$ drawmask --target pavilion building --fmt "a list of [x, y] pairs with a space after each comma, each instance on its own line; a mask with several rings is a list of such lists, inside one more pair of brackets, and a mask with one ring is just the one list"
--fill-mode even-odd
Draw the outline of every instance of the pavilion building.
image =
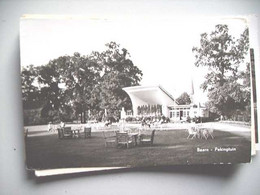
[[209, 113], [200, 103], [194, 104], [193, 99], [194, 93], [192, 88], [191, 99], [192, 103], [188, 105], [180, 105], [171, 94], [170, 94], [163, 88], [159, 85], [160, 86], [137, 86], [122, 88], [129, 96], [131, 100], [132, 104], [132, 111], [126, 111], [126, 116], [132, 115], [133, 116], [143, 116], [146, 114], [140, 113], [140, 108], [147, 107], [154, 107], [154, 105], [160, 105], [161, 109], [161, 113], [155, 112], [150, 112], [145, 115], [157, 115], [161, 114], [167, 117], [172, 121], [186, 120], [189, 115], [190, 118], [201, 117], [209, 117]]

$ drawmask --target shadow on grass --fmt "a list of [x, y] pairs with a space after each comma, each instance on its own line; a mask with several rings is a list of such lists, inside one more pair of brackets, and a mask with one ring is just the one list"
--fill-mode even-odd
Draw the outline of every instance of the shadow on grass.
[[[82, 167], [123, 167], [121, 166], [134, 167], [130, 169], [113, 170], [53, 176], [44, 178], [37, 179], [37, 182], [45, 182], [58, 179], [64, 179], [74, 177], [105, 174], [131, 172], [140, 172], [149, 173], [147, 172], [177, 173], [211, 175], [225, 177], [230, 177], [236, 169], [236, 165], [205, 165], [213, 163], [233, 163], [246, 162], [250, 161], [250, 156], [251, 145], [248, 137], [237, 135], [233, 133], [218, 131], [214, 131], [215, 139], [203, 140], [205, 139], [187, 139], [187, 131], [157, 131], [155, 137], [154, 146], [138, 147], [128, 149], [108, 148], [105, 147], [104, 140], [101, 133], [97, 132], [89, 139], [73, 139], [59, 140], [56, 135], [28, 137], [26, 143], [27, 166], [32, 169], [44, 169]], [[206, 148], [213, 149], [216, 147], [233, 147], [237, 148], [237, 152], [196, 152], [197, 148]], [[29, 172], [28, 178], [33, 177]], [[195, 165], [197, 164], [205, 164], [203, 165]]]

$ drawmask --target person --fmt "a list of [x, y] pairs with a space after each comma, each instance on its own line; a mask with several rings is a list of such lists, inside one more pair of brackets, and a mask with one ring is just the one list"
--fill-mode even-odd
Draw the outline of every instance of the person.
[[112, 124], [111, 120], [109, 118], [107, 121], [106, 119], [105, 126], [108, 126]]
[[48, 131], [50, 132], [52, 129], [52, 125], [50, 121], [48, 124]]
[[159, 124], [163, 124], [164, 122], [163, 118], [161, 118], [161, 121], [160, 119]]
[[145, 126], [146, 122], [145, 123], [145, 118], [143, 118], [141, 124], [143, 126]]
[[60, 127], [63, 128], [65, 127], [65, 123], [62, 121], [61, 120]]
[[144, 127], [146, 126], [150, 128], [151, 124], [150, 125], [150, 120], [147, 118], [148, 119], [144, 118], [143, 119], [141, 124], [143, 128]]

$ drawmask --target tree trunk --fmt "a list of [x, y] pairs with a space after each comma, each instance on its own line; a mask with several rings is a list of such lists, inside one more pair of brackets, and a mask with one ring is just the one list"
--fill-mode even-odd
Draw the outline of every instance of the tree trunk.
[[83, 123], [86, 123], [86, 111], [83, 111]]
[[82, 123], [83, 117], [82, 113], [81, 111], [80, 118], [81, 123]]

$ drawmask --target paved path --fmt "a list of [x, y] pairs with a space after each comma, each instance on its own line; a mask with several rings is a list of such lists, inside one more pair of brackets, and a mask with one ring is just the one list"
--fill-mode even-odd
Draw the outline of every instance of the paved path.
[[214, 129], [219, 130], [233, 132], [231, 131], [242, 132], [249, 132], [251, 131], [251, 127], [249, 126], [243, 125], [233, 124], [218, 122], [211, 122], [207, 123], [204, 123], [205, 127], [212, 127]]
[[[216, 130], [218, 130], [230, 132], [236, 132], [242, 135], [246, 133], [247, 134], [251, 132], [251, 127], [249, 126], [238, 124], [234, 124], [219, 122], [208, 122], [210, 123], [195, 124], [207, 128], [212, 128]], [[41, 125], [39, 126], [34, 126], [26, 127], [24, 128], [28, 128], [28, 136], [30, 137], [37, 136], [41, 136], [57, 134], [57, 132], [56, 131], [52, 132], [54, 131], [49, 132], [47, 129], [47, 125]], [[151, 127], [150, 129], [156, 128], [158, 130], [181, 130], [186, 129], [191, 125], [193, 125], [190, 123], [170, 123], [166, 124], [163, 124], [156, 127]], [[106, 130], [110, 130], [113, 128], [103, 128], [105, 127], [99, 128], [93, 127], [91, 132], [98, 132]], [[129, 130], [129, 127], [134, 128], [139, 128], [142, 126], [139, 124], [127, 124], [125, 125]], [[72, 124], [74, 125], [69, 125], [67, 126], [72, 126], [72, 128], [76, 128], [78, 126], [82, 126], [82, 124]], [[117, 124], [113, 125], [114, 126]]]

